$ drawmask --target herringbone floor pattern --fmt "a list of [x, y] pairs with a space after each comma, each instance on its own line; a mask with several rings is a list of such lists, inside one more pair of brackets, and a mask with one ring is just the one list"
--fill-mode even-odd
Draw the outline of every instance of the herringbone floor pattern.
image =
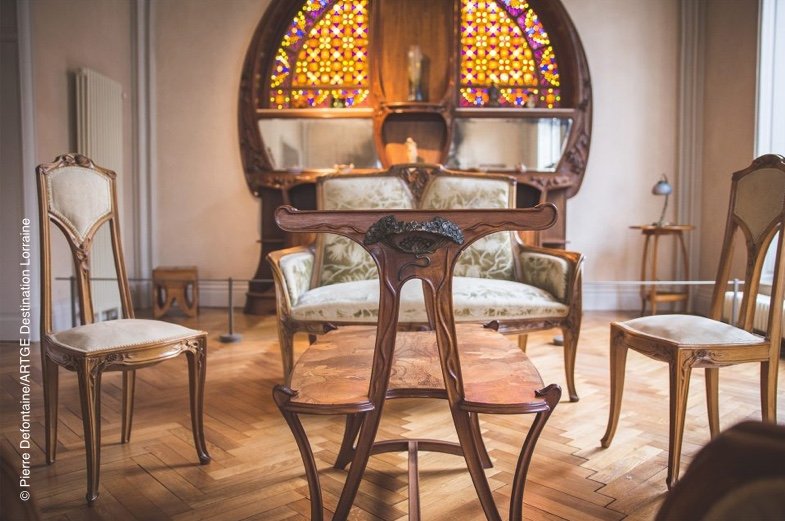
[[[84, 504], [85, 478], [81, 417], [74, 374], [61, 370], [58, 460], [51, 467], [44, 464], [40, 365], [36, 348], [32, 395], [34, 411], [31, 492], [44, 520], [178, 520], [283, 520], [308, 519], [309, 505], [303, 467], [292, 436], [271, 399], [271, 389], [281, 376], [274, 317], [237, 316], [237, 330], [244, 335], [241, 343], [221, 344], [217, 337], [225, 331], [225, 312], [204, 309], [198, 320], [186, 323], [210, 331], [206, 399], [206, 435], [213, 462], [199, 466], [190, 432], [186, 362], [184, 357], [138, 372], [134, 426], [131, 443], [120, 445], [120, 375], [108, 372], [103, 379], [101, 495], [92, 508]], [[668, 415], [667, 367], [630, 351], [621, 423], [611, 449], [599, 448], [608, 415], [608, 323], [621, 315], [587, 312], [580, 342], [576, 373], [580, 403], [562, 402], [551, 418], [537, 446], [526, 486], [524, 513], [526, 520], [579, 520], [652, 519], [665, 493]], [[428, 520], [469, 520], [484, 518], [462, 458], [425, 452], [420, 457], [422, 514]], [[352, 513], [352, 519], [407, 519], [406, 459], [404, 454], [386, 454], [372, 457]], [[482, 416], [483, 433], [495, 467], [486, 471], [503, 515], [507, 512], [514, 463], [531, 418], [516, 416]], [[401, 400], [388, 403], [379, 436], [456, 437], [444, 402]], [[745, 419], [760, 419], [757, 365], [723, 368], [720, 381], [721, 421], [723, 428]], [[4, 344], [0, 353], [1, 440], [14, 465], [19, 466], [19, 395], [18, 345]], [[344, 426], [340, 418], [305, 418], [318, 465], [327, 509], [333, 510], [346, 474], [331, 468]], [[692, 380], [682, 465], [685, 470], [695, 452], [709, 440], [702, 372], [696, 371]], [[555, 332], [532, 333], [527, 350], [546, 382], [564, 385], [562, 351], [549, 343]], [[785, 400], [780, 392], [779, 419], [785, 418]]]

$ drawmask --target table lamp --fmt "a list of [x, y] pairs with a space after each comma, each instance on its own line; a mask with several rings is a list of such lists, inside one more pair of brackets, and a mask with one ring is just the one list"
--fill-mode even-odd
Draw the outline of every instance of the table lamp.
[[662, 179], [655, 184], [652, 189], [652, 194], [657, 195], [665, 195], [665, 200], [659, 221], [653, 224], [656, 226], [663, 226], [667, 224], [664, 220], [668, 204], [668, 199], [673, 190], [673, 189], [666, 176], [662, 173]]

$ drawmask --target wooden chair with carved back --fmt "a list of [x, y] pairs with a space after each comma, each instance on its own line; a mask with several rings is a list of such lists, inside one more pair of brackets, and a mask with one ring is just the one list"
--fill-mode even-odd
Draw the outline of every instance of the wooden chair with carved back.
[[[490, 233], [511, 230], [542, 230], [556, 222], [556, 208], [550, 204], [531, 209], [422, 211], [418, 210], [300, 211], [285, 206], [276, 210], [276, 221], [284, 231], [337, 234], [349, 238], [370, 253], [378, 268], [380, 285], [378, 325], [350, 325], [330, 331], [311, 344], [294, 366], [289, 385], [277, 385], [272, 394], [292, 431], [303, 460], [310, 491], [312, 520], [322, 519], [324, 512], [318, 472], [308, 438], [300, 419], [301, 414], [346, 415], [346, 429], [335, 465], [336, 469], [351, 464], [333, 519], [347, 519], [370, 455], [401, 450], [409, 454], [409, 519], [419, 519], [417, 450], [438, 451], [464, 457], [487, 520], [501, 519], [483, 469], [492, 466], [480, 433], [479, 414], [537, 414], [521, 448], [515, 472], [509, 512], [510, 520], [522, 519], [522, 499], [526, 475], [537, 439], [562, 394], [558, 385], [544, 386], [537, 370], [515, 343], [491, 328], [478, 324], [456, 324], [452, 302], [453, 270], [459, 255], [476, 240]], [[427, 439], [375, 440], [386, 399], [405, 398], [435, 398], [447, 400], [458, 437], [459, 443]], [[431, 331], [399, 331], [399, 307], [404, 283], [421, 279]]]
[[[785, 157], [771, 154], [759, 157], [747, 168], [733, 174], [728, 215], [717, 277], [715, 281], [710, 318], [690, 315], [666, 315], [648, 316], [611, 324], [610, 369], [610, 414], [606, 432], [600, 444], [607, 448], [613, 439], [619, 419], [624, 382], [627, 351], [632, 349], [649, 357], [670, 364], [670, 418], [668, 472], [666, 482], [670, 489], [678, 480], [680, 457], [690, 377], [693, 368], [705, 368], [707, 400], [710, 432], [713, 438], [719, 433], [719, 417], [718, 388], [719, 368], [742, 363], [760, 363], [761, 377], [760, 383], [762, 416], [765, 421], [776, 423], [777, 373], [780, 349], [785, 271], [782, 228], [785, 221]], [[745, 286], [737, 325], [721, 323], [724, 298], [731, 269], [734, 240], [741, 232], [746, 246]], [[771, 290], [767, 330], [761, 335], [753, 332], [756, 299], [760, 289], [762, 266], [769, 246], [776, 236], [776, 262]]]
[[[46, 461], [53, 464], [56, 455], [58, 412], [58, 368], [63, 367], [77, 373], [81, 404], [87, 465], [87, 501], [91, 503], [99, 496], [99, 481], [101, 432], [100, 417], [100, 391], [102, 374], [107, 371], [123, 371], [123, 389], [121, 442], [130, 441], [136, 369], [152, 365], [185, 353], [188, 358], [191, 423], [198, 459], [203, 464], [210, 462], [203, 431], [203, 400], [206, 364], [206, 333], [167, 322], [134, 318], [134, 314], [120, 241], [115, 173], [97, 166], [88, 158], [78, 154], [68, 154], [57, 157], [54, 162], [37, 166], [37, 173], [40, 214], [42, 289], [41, 351], [43, 373]], [[63, 232], [72, 253], [81, 321], [81, 325], [57, 332], [53, 331], [52, 294], [52, 243], [50, 233], [50, 222]], [[93, 239], [102, 224], [109, 227], [122, 311], [122, 319], [96, 322], [94, 317], [90, 271]]]

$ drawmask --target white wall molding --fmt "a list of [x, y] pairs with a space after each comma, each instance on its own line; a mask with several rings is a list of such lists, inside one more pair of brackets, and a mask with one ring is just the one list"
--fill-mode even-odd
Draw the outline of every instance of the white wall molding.
[[35, 118], [35, 85], [33, 73], [33, 61], [31, 7], [30, 1], [17, 0], [17, 30], [19, 54], [19, 68], [22, 158], [23, 196], [22, 207], [24, 216], [30, 219], [32, 230], [36, 230], [31, 236], [31, 250], [33, 254], [31, 261], [31, 290], [32, 312], [32, 340], [38, 341], [40, 337], [41, 283], [40, 248], [37, 188], [34, 174], [37, 163], [37, 148]]
[[[705, 36], [705, 2], [701, 0], [680, 0], [680, 37], [678, 98], [677, 201], [675, 218], [678, 222], [692, 224], [701, 230], [702, 193], [703, 111]], [[686, 234], [687, 247], [690, 263], [690, 273], [684, 273], [680, 263], [677, 263], [677, 277], [696, 281], [699, 277], [700, 253], [700, 232]], [[707, 289], [701, 286], [693, 292], [694, 297], [693, 308], [700, 311], [701, 296]]]
[[785, 69], [782, 65], [785, 61], [785, 32], [780, 28], [785, 27], [785, 0], [761, 0], [759, 9], [756, 114], [755, 151], [756, 156], [768, 153], [785, 154]]
[[585, 281], [583, 289], [583, 310], [635, 310], [639, 311], [641, 307], [640, 286], [634, 285], [623, 285], [612, 282], [595, 282]]

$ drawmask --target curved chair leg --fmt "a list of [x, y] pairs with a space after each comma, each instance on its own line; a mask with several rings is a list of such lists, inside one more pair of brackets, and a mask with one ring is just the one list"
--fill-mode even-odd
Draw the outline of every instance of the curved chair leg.
[[566, 326], [561, 328], [564, 340], [564, 353], [565, 373], [569, 398], [571, 402], [576, 402], [580, 399], [577, 394], [574, 377], [578, 338], [579, 336], [580, 322], [576, 325]]
[[680, 351], [677, 355], [675, 360], [669, 364], [670, 374], [670, 416], [668, 470], [666, 481], [669, 491], [678, 479], [685, 417], [691, 370], [688, 353]]
[[522, 521], [523, 496], [526, 478], [535, 446], [546, 423], [559, 401], [562, 393], [559, 386], [552, 384], [537, 393], [539, 397], [544, 397], [549, 410], [537, 414], [524, 442], [516, 467], [510, 502], [510, 521]]
[[122, 387], [123, 391], [122, 410], [122, 420], [121, 443], [126, 443], [130, 441], [133, 414], [133, 410], [135, 386], [135, 370], [127, 370], [123, 372], [123, 380]]
[[718, 387], [719, 368], [706, 368], [705, 373], [707, 400], [707, 405], [710, 433], [712, 439], [718, 435], [720, 431], [719, 422]]
[[601, 445], [605, 448], [609, 447], [612, 440], [615, 434], [618, 423], [624, 387], [626, 362], [628, 348], [624, 340], [624, 335], [611, 324], [610, 368], [610, 407], [608, 425], [604, 436], [601, 441]]
[[333, 468], [339, 469], [343, 469], [351, 462], [354, 452], [354, 444], [361, 426], [364, 415], [360, 413], [354, 414], [347, 414], [344, 435], [339, 453]]
[[480, 455], [481, 449], [475, 441], [472, 431], [470, 413], [454, 409], [451, 404], [451, 411], [461, 447], [463, 448], [464, 457], [476, 491], [486, 517], [488, 521], [500, 521], [501, 517], [496, 506], [483, 469], [482, 460]]
[[286, 387], [280, 385], [276, 385], [273, 390], [273, 397], [280, 411], [291, 430], [293, 434], [302, 458], [306, 473], [306, 476], [309, 488], [311, 508], [311, 521], [321, 521], [323, 518], [323, 504], [321, 490], [315, 461], [310, 446], [308, 439], [298, 415], [286, 409], [286, 405], [294, 394], [292, 390]]
[[364, 413], [365, 417], [361, 426], [354, 456], [338, 503], [335, 512], [334, 519], [342, 520], [347, 519], [361, 480], [364, 473], [377, 432], [381, 417], [382, 407], [380, 403], [374, 410]]
[[768, 361], [761, 363], [761, 395], [762, 419], [767, 422], [776, 423], [777, 419], [777, 397], [778, 375], [778, 362]]
[[519, 334], [518, 337], [518, 346], [521, 351], [525, 353], [527, 351], [528, 335], [529, 334]]
[[491, 468], [494, 466], [493, 465], [484, 443], [481, 432], [478, 413], [470, 413], [471, 432], [475, 440], [476, 444], [480, 450], [479, 455], [484, 469]]
[[203, 338], [197, 341], [197, 348], [193, 351], [186, 351], [189, 373], [190, 407], [193, 437], [195, 446], [199, 460], [201, 464], [207, 464], [211, 459], [208, 453], [205, 440], [203, 421], [204, 399], [204, 392], [206, 373], [206, 339]]
[[100, 422], [100, 388], [102, 372], [101, 360], [85, 358], [79, 364], [76, 369], [79, 387], [84, 431], [84, 439], [86, 452], [87, 488], [86, 499], [88, 503], [93, 503], [98, 496], [100, 464], [101, 435]]
[[56, 455], [58, 416], [58, 392], [59, 370], [59, 366], [45, 354], [45, 347], [42, 345], [43, 386], [45, 419], [45, 447], [46, 451], [45, 455], [47, 464], [51, 464], [55, 461]]

